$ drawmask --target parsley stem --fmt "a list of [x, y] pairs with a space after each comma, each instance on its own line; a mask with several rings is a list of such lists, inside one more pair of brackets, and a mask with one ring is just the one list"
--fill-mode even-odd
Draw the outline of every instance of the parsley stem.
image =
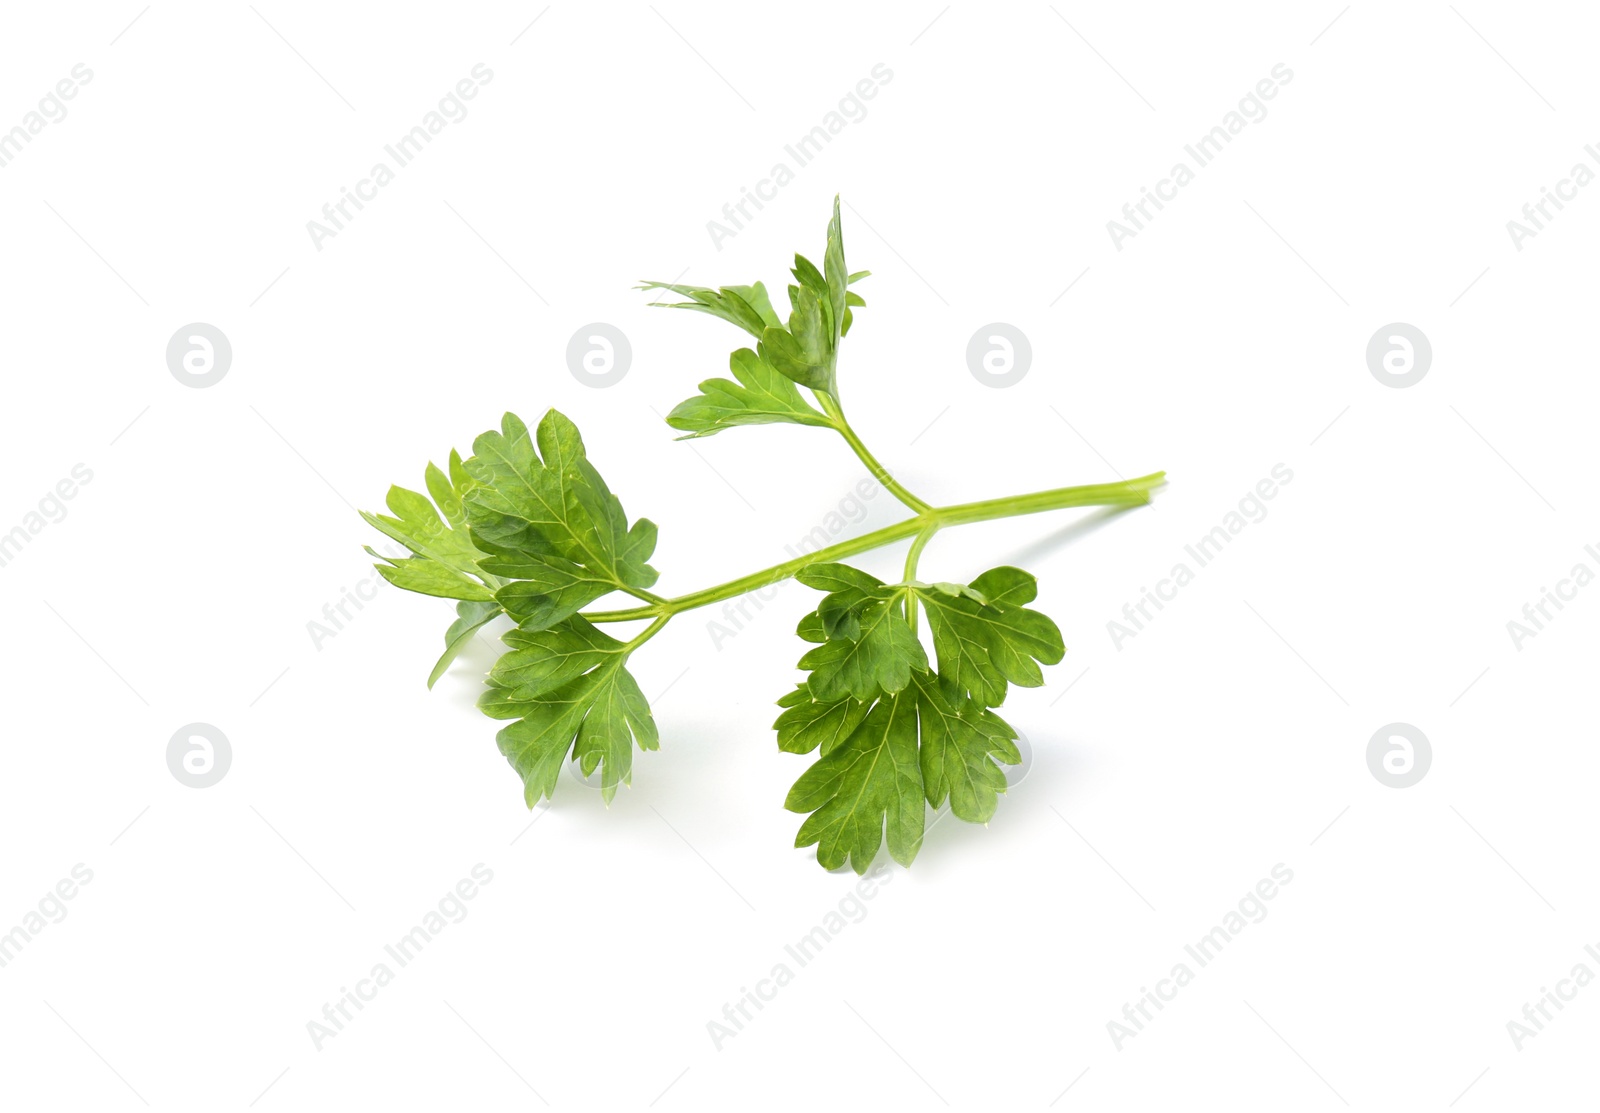
[[929, 524], [918, 533], [909, 549], [905, 564], [903, 579], [907, 581], [914, 579], [917, 569], [918, 560], [923, 550], [941, 526], [937, 524]]
[[931, 514], [941, 527], [1017, 516], [1069, 507], [1100, 505], [1136, 506], [1148, 503], [1152, 492], [1165, 484], [1165, 472], [1157, 472], [1143, 477], [1111, 483], [1068, 487], [935, 509]]
[[630, 653], [652, 637], [664, 627], [671, 618], [671, 614], [664, 614], [659, 617], [648, 627], [625, 645], [623, 653]]
[[[928, 524], [917, 534], [909, 548], [904, 568], [903, 580], [909, 583], [915, 579], [918, 561], [923, 550], [941, 526], [937, 524]], [[918, 612], [916, 595], [908, 590], [904, 595], [905, 617], [913, 634], [917, 631]]]
[[849, 424], [838, 401], [829, 392], [815, 391], [816, 395], [833, 426], [841, 435], [877, 481], [900, 501], [919, 515], [926, 514], [934, 508], [900, 484], [874, 456]]
[[791, 560], [728, 582], [668, 600], [663, 607], [651, 606], [624, 610], [587, 613], [582, 616], [592, 622], [625, 621], [671, 615], [735, 597], [790, 578], [809, 565], [841, 559], [887, 545], [915, 534], [924, 527], [924, 519], [917, 517], [795, 558]]
[[787, 579], [809, 565], [836, 561], [906, 539], [947, 527], [1067, 508], [1094, 506], [1138, 506], [1150, 503], [1152, 492], [1164, 484], [1164, 471], [1142, 477], [1113, 483], [1065, 487], [1027, 494], [936, 508], [932, 507], [905, 521], [841, 542], [727, 582], [643, 607], [586, 613], [582, 616], [592, 622], [615, 622], [648, 619], [658, 620], [646, 633], [652, 635], [665, 620], [678, 613], [726, 600]]

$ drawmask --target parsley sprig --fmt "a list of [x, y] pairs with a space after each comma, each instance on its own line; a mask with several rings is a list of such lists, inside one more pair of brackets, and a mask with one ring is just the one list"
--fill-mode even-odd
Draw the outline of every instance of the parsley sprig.
[[[497, 735], [498, 746], [522, 779], [527, 806], [552, 796], [563, 763], [572, 760], [586, 777], [598, 770], [605, 801], [631, 779], [633, 748], [656, 750], [660, 731], [626, 662], [677, 615], [792, 578], [824, 594], [796, 631], [809, 647], [798, 663], [808, 677], [778, 701], [777, 742], [783, 752], [820, 755], [793, 785], [784, 806], [805, 816], [795, 846], [815, 846], [820, 865], [866, 871], [886, 839], [892, 858], [908, 866], [921, 846], [927, 808], [945, 805], [963, 821], [988, 822], [1007, 784], [1001, 766], [1020, 762], [1015, 730], [995, 713], [1012, 685], [1035, 688], [1065, 651], [1055, 622], [1027, 606], [1038, 594], [1034, 576], [1016, 567], [997, 566], [967, 584], [921, 581], [918, 562], [929, 541], [944, 528], [1073, 507], [1144, 505], [1164, 480], [1164, 472], [1115, 483], [1068, 487], [939, 507], [906, 489], [876, 459], [846, 419], [837, 390], [838, 350], [864, 300], [850, 287], [870, 273], [847, 271], [837, 198], [820, 267], [796, 254], [784, 320], [761, 282], [718, 289], [647, 281], [640, 288], [667, 290], [687, 300], [666, 304], [727, 320], [756, 339], [730, 354], [730, 378], [711, 378], [666, 418], [688, 440], [750, 425], [789, 423], [834, 430], [911, 516], [903, 521], [717, 585], [670, 598], [654, 593], [656, 526], [646, 518], [632, 521], [591, 462], [575, 424], [553, 409], [531, 431], [514, 413], [476, 439], [467, 460], [452, 450], [445, 469], [428, 464], [424, 493], [391, 487], [385, 513], [362, 517], [413, 555], [380, 559], [379, 572], [399, 588], [456, 601], [457, 614], [427, 683], [431, 688], [478, 629], [502, 614], [514, 622], [478, 704], [486, 715], [509, 722]], [[890, 585], [842, 562], [855, 555], [910, 539], [902, 580]], [[615, 594], [633, 597], [633, 606], [602, 610], [584, 609]], [[625, 640], [608, 635], [601, 625], [643, 624]]]

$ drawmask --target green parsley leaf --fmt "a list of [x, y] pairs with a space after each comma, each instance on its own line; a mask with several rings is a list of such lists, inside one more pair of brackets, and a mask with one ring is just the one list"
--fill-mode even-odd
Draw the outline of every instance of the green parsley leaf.
[[906, 687], [912, 672], [928, 669], [927, 655], [904, 616], [905, 590], [893, 587], [858, 569], [838, 563], [821, 563], [801, 569], [795, 576], [803, 584], [828, 593], [817, 608], [815, 625], [802, 620], [800, 636], [822, 643], [802, 657], [799, 668], [813, 672], [806, 685], [815, 699], [828, 704], [847, 696], [867, 701], [881, 692], [892, 694]]
[[813, 289], [791, 287], [792, 309], [787, 328], [769, 327], [763, 332], [759, 348], [760, 356], [786, 377], [814, 390], [831, 393], [835, 392], [834, 371], [834, 353], [828, 342], [828, 324], [824, 318], [823, 304]]
[[797, 572], [794, 578], [801, 584], [824, 592], [833, 593], [851, 589], [867, 594], [872, 594], [885, 586], [882, 581], [859, 569], [838, 562], [828, 562], [808, 565]]
[[805, 683], [779, 701], [779, 706], [786, 708], [774, 724], [780, 750], [793, 753], [808, 753], [819, 748], [824, 756], [852, 734], [866, 714], [869, 705], [849, 697], [830, 702], [816, 700]]
[[839, 637], [854, 640], [860, 637], [860, 617], [867, 604], [875, 600], [888, 598], [894, 593], [880, 581], [866, 573], [843, 564], [817, 564], [801, 570], [795, 578], [803, 584], [829, 593], [819, 605], [816, 614], [820, 622], [822, 636], [813, 640], [820, 641]]
[[[778, 319], [762, 283], [716, 289], [659, 282], [643, 282], [641, 289], [667, 289], [692, 300], [664, 305], [707, 313], [742, 327], [758, 338], [759, 366], [818, 392], [834, 394], [839, 343], [853, 323], [852, 308], [867, 304], [847, 286], [871, 274], [867, 271], [849, 272], [845, 263], [839, 197], [835, 197], [821, 269], [799, 253], [793, 259], [796, 284], [788, 286], [790, 313], [787, 323]], [[727, 413], [773, 413], [758, 400], [754, 406], [726, 379], [700, 384], [708, 399], [692, 399], [674, 409], [668, 423], [695, 436], [708, 435], [730, 425], [786, 421], [824, 425], [831, 423], [817, 415], [818, 420], [781, 416], [747, 417], [743, 420], [712, 420]], [[735, 373], [745, 388], [762, 391], [734, 366]], [[805, 413], [817, 413], [800, 401]], [[775, 412], [788, 415], [788, 405]]]
[[825, 702], [839, 699], [848, 694], [860, 700], [869, 699], [881, 692], [896, 693], [909, 683], [913, 671], [925, 671], [928, 666], [926, 654], [903, 614], [902, 601], [898, 599], [875, 599], [865, 604], [858, 616], [859, 629], [856, 637], [835, 636], [808, 653], [800, 660], [800, 668], [812, 671], [807, 684], [814, 698]]
[[425, 484], [432, 499], [401, 487], [392, 487], [386, 501], [393, 516], [362, 513], [364, 520], [417, 555], [410, 557], [386, 557], [367, 546], [366, 551], [380, 561], [376, 568], [392, 585], [418, 593], [457, 600], [457, 619], [445, 633], [446, 648], [428, 677], [428, 688], [434, 685], [476, 631], [502, 611], [495, 599], [496, 578], [484, 569], [485, 554], [474, 545], [466, 527], [462, 498], [471, 481], [457, 452], [451, 450], [448, 475], [431, 462], [425, 470]]
[[[424, 561], [433, 562], [464, 577], [480, 575], [478, 564], [484, 555], [473, 543], [460, 518], [461, 491], [446, 481], [436, 467], [430, 463], [426, 477], [430, 491], [442, 500], [438, 509], [425, 495], [397, 486], [390, 487], [386, 500], [390, 515], [362, 512], [363, 519]], [[378, 570], [393, 582], [410, 590], [423, 590], [395, 580], [398, 574], [379, 564]], [[481, 596], [465, 595], [454, 598], [477, 598]], [[451, 518], [441, 517], [440, 507]], [[390, 569], [399, 563], [390, 560]]]
[[1044, 679], [1038, 663], [1057, 664], [1066, 651], [1058, 627], [1046, 615], [1020, 605], [1036, 598], [1036, 578], [1014, 567], [1000, 567], [984, 573], [968, 587], [948, 584], [911, 586], [928, 613], [940, 673], [962, 690], [971, 692], [985, 706], [998, 706], [1005, 698], [1007, 681], [1027, 688], [1041, 685]]
[[908, 866], [920, 848], [925, 821], [924, 806], [940, 807], [948, 799], [953, 814], [968, 822], [989, 822], [1007, 785], [997, 762], [1016, 765], [1021, 759], [1011, 726], [935, 673], [915, 672], [906, 688], [867, 704], [846, 698], [830, 705], [812, 699], [804, 686], [779, 702], [788, 708], [777, 721], [780, 749], [802, 753], [821, 746], [823, 756], [799, 778], [785, 801], [788, 810], [812, 813], [796, 835], [797, 848], [817, 844], [818, 863], [831, 870], [848, 859], [857, 873], [864, 873], [877, 853], [886, 827], [891, 857]]
[[648, 281], [641, 284], [638, 289], [666, 289], [693, 300], [688, 302], [662, 303], [663, 307], [693, 310], [706, 313], [728, 321], [748, 331], [759, 339], [766, 328], [780, 326], [781, 322], [771, 304], [765, 287], [759, 282], [746, 286], [727, 286], [717, 290], [701, 287]]
[[553, 554], [539, 560], [527, 555], [519, 557], [488, 557], [482, 564], [486, 571], [510, 580], [495, 592], [494, 598], [519, 625], [531, 629], [541, 629], [555, 624], [574, 614], [590, 603], [616, 589], [612, 580], [602, 573], [591, 572], [582, 565]]
[[811, 612], [801, 618], [797, 628], [797, 635], [805, 641], [820, 644], [828, 640], [828, 635], [819, 612]]
[[838, 198], [836, 197], [821, 271], [804, 256], [796, 254], [793, 272], [798, 284], [788, 288], [792, 308], [787, 328], [769, 326], [761, 336], [760, 355], [782, 374], [814, 390], [836, 394], [835, 376], [839, 341], [847, 328], [849, 275], [845, 265]]
[[551, 409], [539, 424], [536, 446], [525, 425], [513, 414], [505, 414], [501, 430], [483, 433], [474, 443], [475, 454], [464, 466], [476, 482], [464, 495], [465, 512], [474, 540], [522, 566], [547, 565], [552, 582], [576, 580], [580, 568], [586, 582], [617, 588], [649, 588], [658, 575], [646, 562], [655, 547], [656, 526], [643, 518], [629, 528], [620, 502], [587, 459], [579, 431], [566, 417]]
[[824, 267], [829, 306], [829, 317], [833, 332], [831, 346], [835, 351], [844, 330], [847, 311], [849, 277], [844, 254], [840, 209], [840, 197], [835, 196], [832, 217], [828, 227], [824, 261]]
[[436, 663], [428, 678], [427, 685], [430, 690], [441, 677], [477, 631], [503, 611], [498, 602], [458, 602], [457, 607], [457, 618], [447, 630], [445, 637], [446, 649]]
[[1006, 779], [995, 760], [1013, 765], [1021, 762], [1014, 729], [978, 701], [964, 696], [953, 682], [935, 674], [925, 673], [913, 677], [919, 708], [921, 769], [928, 804], [936, 809], [948, 798], [952, 812], [963, 821], [987, 823], [997, 810], [997, 795], [1006, 791]]
[[689, 433], [684, 439], [708, 436], [735, 426], [784, 422], [825, 427], [832, 427], [831, 421], [803, 399], [794, 382], [780, 373], [751, 349], [742, 348], [731, 354], [730, 368], [738, 382], [717, 378], [699, 383], [701, 394], [677, 405], [666, 419], [669, 426]]
[[[948, 801], [953, 814], [968, 822], [988, 822], [1006, 785], [1000, 765], [1020, 762], [1015, 731], [987, 706], [1003, 699], [1007, 678], [1026, 674], [1014, 659], [1019, 654], [1034, 671], [1034, 659], [1061, 655], [1049, 643], [1055, 624], [1020, 605], [1033, 599], [1036, 588], [1032, 576], [1015, 568], [995, 568], [970, 585], [913, 583], [890, 585], [846, 564], [826, 563], [803, 568], [795, 578], [827, 595], [799, 625], [800, 636], [818, 645], [801, 658], [800, 668], [813, 670], [807, 681], [778, 702], [784, 709], [775, 723], [780, 750], [796, 753], [822, 752], [818, 761], [796, 783], [785, 806], [812, 814], [799, 831], [796, 846], [818, 845], [818, 861], [834, 869], [848, 859], [859, 873], [869, 866], [887, 826], [890, 855], [907, 864], [920, 847], [923, 803], [936, 809]], [[901, 609], [915, 600], [926, 605], [933, 625], [939, 672], [933, 672]]]
[[562, 763], [569, 755], [586, 777], [601, 767], [601, 792], [607, 804], [613, 799], [618, 784], [631, 783], [632, 748], [635, 741], [642, 750], [658, 749], [659, 735], [646, 700], [624, 663], [630, 654], [625, 644], [605, 635], [581, 617], [573, 616], [557, 626], [535, 631], [520, 629], [508, 632], [506, 640], [513, 648], [495, 665], [478, 706], [492, 717], [518, 719], [496, 735], [499, 747], [523, 779], [528, 807], [552, 796]]
[[[625, 653], [625, 644], [607, 635], [583, 618], [574, 616], [556, 626], [534, 630], [518, 627], [506, 632], [502, 639], [513, 648], [498, 660], [486, 680], [490, 689], [480, 697], [480, 701], [502, 709], [537, 701], [546, 694], [612, 658]], [[503, 718], [520, 717], [519, 713], [494, 716]]]
[[429, 557], [385, 557], [369, 547], [365, 551], [384, 562], [374, 566], [383, 577], [395, 586], [418, 593], [452, 599], [472, 601], [493, 601], [494, 593], [481, 582]]
[[809, 814], [794, 840], [797, 847], [817, 845], [817, 861], [826, 869], [836, 869], [848, 861], [857, 874], [865, 874], [883, 841], [886, 827], [890, 856], [903, 865], [909, 865], [919, 851], [923, 837], [926, 807], [917, 744], [916, 695], [913, 689], [879, 699], [847, 739], [811, 766], [796, 782], [784, 802], [788, 810]]

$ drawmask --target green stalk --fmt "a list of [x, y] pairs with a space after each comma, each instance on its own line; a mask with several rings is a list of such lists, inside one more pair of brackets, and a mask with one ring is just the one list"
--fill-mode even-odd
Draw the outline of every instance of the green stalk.
[[[923, 550], [940, 527], [936, 524], [926, 525], [915, 537], [908, 551], [902, 579], [908, 583], [915, 580], [919, 558]], [[906, 590], [904, 594], [905, 617], [913, 634], [917, 631], [918, 614], [917, 599], [913, 592]]]
[[1164, 471], [1116, 483], [1066, 487], [1027, 494], [945, 507], [930, 507], [913, 518], [819, 550], [718, 585], [642, 607], [586, 613], [583, 617], [594, 623], [668, 618], [679, 613], [726, 600], [790, 578], [807, 566], [840, 560], [911, 537], [948, 527], [1067, 508], [1093, 506], [1135, 506], [1149, 504], [1152, 492], [1164, 483]]
[[841, 435], [877, 481], [900, 501], [920, 516], [932, 511], [933, 507], [901, 485], [873, 455], [849, 424], [837, 400], [831, 395], [822, 391], [814, 391], [815, 395], [835, 428]]
[[644, 630], [625, 645], [623, 652], [629, 654], [650, 639], [664, 627], [671, 618], [671, 614], [666, 614], [659, 617]]
[[1024, 515], [1068, 507], [1099, 505], [1143, 505], [1149, 503], [1151, 493], [1165, 483], [1165, 472], [1157, 472], [1143, 477], [1111, 483], [1060, 488], [1035, 493], [963, 504], [932, 510], [931, 517], [941, 527]]
[[817, 551], [719, 585], [667, 600], [664, 605], [586, 613], [582, 616], [592, 622], [614, 622], [668, 616], [738, 596], [787, 579], [811, 564], [839, 560], [889, 544], [917, 533], [923, 527], [920, 519], [914, 518]]

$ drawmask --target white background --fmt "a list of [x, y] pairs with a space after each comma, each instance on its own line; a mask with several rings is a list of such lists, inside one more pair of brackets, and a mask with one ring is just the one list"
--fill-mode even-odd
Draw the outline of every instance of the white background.
[[[1519, 650], [1505, 625], [1600, 543], [1592, 492], [1594, 250], [1600, 188], [1588, 187], [1518, 252], [1505, 227], [1597, 141], [1593, 13], [1576, 4], [950, 5], [492, 5], [134, 4], [9, 6], [0, 128], [11, 128], [79, 62], [94, 78], [0, 173], [5, 385], [0, 533], [17, 525], [80, 462], [94, 478], [0, 573], [8, 691], [0, 817], [0, 932], [83, 862], [94, 878], [0, 973], [0, 1103], [18, 1109], [641, 1108], [1030, 1108], [1445, 1109], [1572, 1108], [1592, 1089], [1600, 989], [1587, 988], [1519, 1051], [1506, 1026], [1600, 942], [1592, 675], [1600, 589], [1589, 588]], [[680, 617], [632, 662], [663, 733], [611, 808], [569, 776], [534, 826], [474, 699], [494, 652], [480, 642], [431, 693], [423, 685], [451, 607], [387, 587], [320, 646], [307, 627], [371, 572], [357, 515], [513, 410], [570, 414], [629, 513], [660, 523], [660, 590], [676, 595], [780, 560], [864, 475], [825, 430], [772, 426], [679, 445], [658, 417], [725, 366], [740, 334], [718, 321], [648, 308], [638, 278], [780, 286], [793, 251], [819, 258], [832, 195], [843, 193], [849, 264], [874, 271], [841, 361], [841, 393], [859, 431], [908, 486], [941, 503], [1168, 470], [1158, 504], [1088, 531], [1073, 512], [943, 533], [922, 558], [926, 578], [964, 580], [998, 562], [1026, 564], [1071, 650], [1043, 689], [1014, 691], [1004, 713], [1030, 739], [1034, 761], [986, 829], [946, 819], [838, 938], [719, 1051], [706, 1028], [852, 890], [793, 843], [783, 795], [810, 759], [777, 753], [769, 727], [802, 648], [792, 627], [815, 596], [791, 583], [719, 650], [700, 611]], [[461, 118], [320, 251], [305, 228], [479, 62], [494, 74]], [[1279, 462], [1294, 480], [1141, 634], [1116, 649], [1106, 627]], [[306, 1027], [480, 862], [494, 872], [467, 912], [319, 1051]], [[1119, 252], [1105, 227], [1281, 62], [1294, 77], [1224, 153]], [[1294, 873], [1269, 908], [1119, 1051], [1106, 1027], [1280, 862]], [[705, 229], [880, 62], [893, 76], [855, 121], [719, 251]], [[186, 388], [166, 368], [167, 340], [188, 322], [213, 323], [232, 340], [231, 370], [211, 389]], [[968, 338], [994, 320], [1025, 330], [1034, 362], [1018, 386], [992, 390], [966, 368]], [[595, 390], [567, 371], [568, 338], [595, 320], [627, 332], [634, 363], [618, 386]], [[227, 734], [234, 763], [214, 788], [184, 788], [166, 768], [172, 732], [201, 721]], [[1366, 366], [1368, 338], [1393, 321], [1428, 335], [1434, 364], [1418, 386], [1389, 389]], [[1431, 740], [1433, 766], [1414, 788], [1385, 787], [1367, 769], [1368, 738], [1400, 720]], [[901, 517], [881, 495], [857, 532]], [[900, 548], [861, 561], [892, 574]]]

